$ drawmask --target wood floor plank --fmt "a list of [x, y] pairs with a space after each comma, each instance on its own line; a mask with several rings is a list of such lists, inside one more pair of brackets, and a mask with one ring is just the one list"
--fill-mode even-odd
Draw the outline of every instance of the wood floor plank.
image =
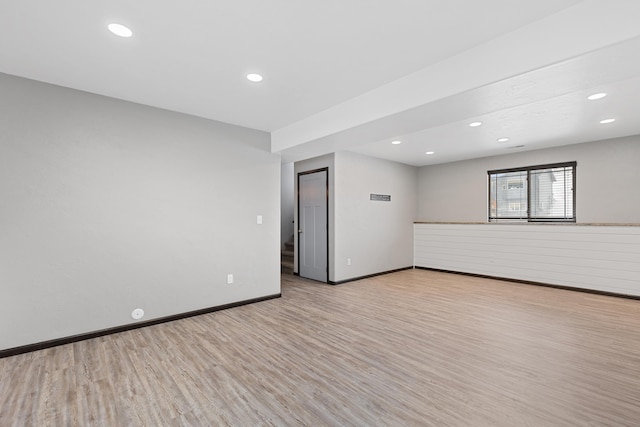
[[114, 426], [203, 426], [283, 426], [298, 425], [321, 426], [640, 426], [640, 301], [421, 270], [408, 270], [336, 286], [329, 286], [283, 274], [282, 298], [26, 354], [0, 359], [0, 426]]

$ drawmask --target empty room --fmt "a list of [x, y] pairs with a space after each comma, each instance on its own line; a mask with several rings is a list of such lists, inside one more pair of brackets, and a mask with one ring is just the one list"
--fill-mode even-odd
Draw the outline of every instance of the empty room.
[[0, 426], [640, 426], [640, 144], [640, 3], [630, 0], [436, 0], [212, 1], [206, 2], [9, 0], [0, 4], [0, 138]]

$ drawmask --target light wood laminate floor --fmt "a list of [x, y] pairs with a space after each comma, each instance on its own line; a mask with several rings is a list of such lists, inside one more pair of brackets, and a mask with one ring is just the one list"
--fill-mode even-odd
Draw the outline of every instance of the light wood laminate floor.
[[336, 286], [325, 285], [284, 275], [282, 298], [0, 360], [0, 426], [167, 426], [182, 425], [205, 426], [299, 426], [640, 426], [640, 301], [631, 300], [420, 270], [409, 270]]

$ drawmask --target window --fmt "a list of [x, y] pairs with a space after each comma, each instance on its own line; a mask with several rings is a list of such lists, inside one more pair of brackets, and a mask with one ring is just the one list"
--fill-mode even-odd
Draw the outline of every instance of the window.
[[489, 185], [489, 210], [488, 214], [490, 222], [499, 221], [551, 222], [556, 221], [575, 222], [575, 190], [576, 162], [565, 163], [518, 168], [488, 171]]

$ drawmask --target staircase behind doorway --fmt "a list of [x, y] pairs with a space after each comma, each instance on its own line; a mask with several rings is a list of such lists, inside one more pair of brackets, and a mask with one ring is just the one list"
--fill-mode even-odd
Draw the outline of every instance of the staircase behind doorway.
[[289, 241], [285, 242], [285, 248], [281, 252], [281, 273], [286, 274], [293, 274], [294, 262], [294, 246], [293, 237]]

